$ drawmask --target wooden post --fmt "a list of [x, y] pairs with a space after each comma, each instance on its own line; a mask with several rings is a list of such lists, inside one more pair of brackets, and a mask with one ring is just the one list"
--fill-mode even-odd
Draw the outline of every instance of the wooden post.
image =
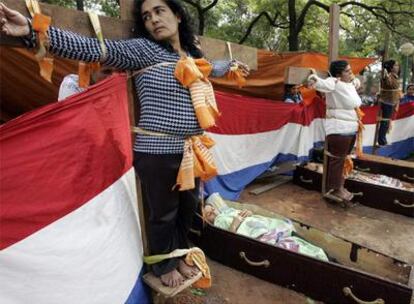
[[[136, 171], [136, 184], [137, 202], [138, 212], [141, 229], [141, 235], [143, 247], [143, 252], [145, 256], [150, 254], [148, 238], [147, 231], [148, 224], [146, 221], [146, 212], [142, 194], [141, 183]], [[128, 105], [130, 125], [132, 126], [136, 126], [136, 123], [139, 119], [139, 115], [140, 111], [138, 98], [135, 89], [133, 77], [130, 77], [130, 73], [128, 73], [127, 87], [128, 93]], [[126, 21], [133, 21], [134, 4], [134, 0], [120, 0], [120, 10], [121, 20]], [[131, 136], [132, 148], [135, 141], [135, 134], [131, 132]]]
[[337, 60], [339, 52], [339, 30], [340, 12], [340, 8], [338, 4], [333, 4], [330, 6], [329, 21], [329, 64], [333, 61]]
[[135, 1], [133, 0], [120, 0], [120, 16], [121, 20], [134, 20], [135, 5]]
[[[329, 23], [329, 52], [328, 61], [329, 66], [331, 62], [337, 60], [339, 51], [339, 28], [340, 8], [338, 4], [333, 4], [330, 6]], [[324, 151], [323, 164], [322, 187], [322, 195], [326, 194], [327, 190], [326, 187], [327, 177], [327, 173], [328, 157], [326, 153], [328, 150], [327, 138], [325, 136]]]

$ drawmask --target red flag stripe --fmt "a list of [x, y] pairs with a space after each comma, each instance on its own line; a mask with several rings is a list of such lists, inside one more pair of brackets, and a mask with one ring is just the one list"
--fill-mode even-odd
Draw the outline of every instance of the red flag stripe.
[[[217, 121], [217, 126], [209, 129], [209, 132], [220, 134], [232, 135], [253, 134], [276, 130], [288, 123], [294, 123], [306, 126], [310, 125], [314, 119], [325, 117], [325, 103], [316, 96], [313, 103], [309, 106], [288, 104], [277, 101], [277, 102], [265, 99], [237, 95], [221, 92], [216, 92], [216, 98], [219, 110], [222, 114]], [[364, 124], [375, 124], [378, 106], [372, 107], [363, 107], [362, 109], [366, 115], [363, 120]], [[396, 119], [402, 119], [414, 115], [414, 102], [401, 105]]]
[[1, 195], [0, 222], [0, 249], [3, 249], [21, 240], [56, 220], [75, 210], [112, 184], [132, 167], [131, 140], [127, 102], [126, 75], [116, 75], [92, 87], [82, 94], [74, 96], [61, 103], [54, 103], [26, 114], [0, 127], [0, 191]]

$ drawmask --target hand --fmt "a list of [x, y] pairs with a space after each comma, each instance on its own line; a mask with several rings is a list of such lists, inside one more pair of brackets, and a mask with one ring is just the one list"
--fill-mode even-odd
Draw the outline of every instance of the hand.
[[26, 18], [21, 14], [18, 11], [12, 10], [7, 7], [2, 3], [0, 3], [0, 28], [1, 32], [8, 36], [21, 37], [26, 36], [30, 34], [30, 27]]
[[248, 210], [243, 210], [239, 212], [238, 215], [239, 216], [243, 219], [245, 219], [247, 217], [252, 215], [252, 212]]
[[239, 68], [241, 72], [243, 77], [248, 77], [250, 73], [250, 69], [248, 65], [242, 62], [237, 60], [233, 60], [231, 64], [231, 68], [235, 67], [236, 69]]
[[313, 74], [309, 76], [307, 83], [307, 87], [313, 89], [316, 87], [317, 78], [312, 76], [315, 74]]

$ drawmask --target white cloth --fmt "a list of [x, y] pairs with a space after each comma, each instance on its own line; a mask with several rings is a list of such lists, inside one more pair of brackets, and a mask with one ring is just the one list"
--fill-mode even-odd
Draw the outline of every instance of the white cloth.
[[309, 80], [316, 80], [315, 89], [326, 94], [327, 113], [326, 116], [325, 127], [326, 135], [333, 134], [345, 134], [357, 132], [358, 128], [358, 118], [354, 108], [361, 106], [361, 99], [356, 90], [356, 86], [359, 84], [357, 81], [349, 83], [344, 82], [332, 77], [325, 79], [323, 79], [314, 74], [309, 76]]
[[70, 96], [84, 91], [84, 89], [79, 87], [79, 76], [75, 74], [70, 74], [66, 76], [65, 76], [59, 88], [58, 101], [61, 101], [66, 98]]

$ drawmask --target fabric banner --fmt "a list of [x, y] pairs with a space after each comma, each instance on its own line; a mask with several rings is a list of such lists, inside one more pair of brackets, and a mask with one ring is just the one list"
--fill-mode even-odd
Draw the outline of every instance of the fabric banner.
[[[263, 173], [273, 165], [288, 161], [304, 161], [308, 159], [310, 151], [317, 146], [321, 146], [325, 138], [324, 124], [325, 106], [323, 101], [316, 96], [311, 106], [296, 105], [279, 102], [274, 102], [264, 99], [234, 95], [228, 93], [216, 92], [216, 96], [219, 108], [222, 114], [217, 123], [216, 127], [209, 129], [209, 135], [215, 140], [216, 144], [212, 150], [220, 175], [206, 183], [207, 194], [218, 192], [227, 199], [237, 199], [244, 188], [257, 177]], [[414, 102], [401, 105], [388, 138], [389, 145], [376, 150], [378, 155], [396, 158], [404, 158], [414, 151]], [[363, 108], [365, 128], [363, 135], [364, 152], [372, 154], [372, 146], [374, 138], [376, 117], [378, 106]]]
[[[212, 78], [211, 80], [215, 89], [225, 92], [247, 96], [259, 97], [274, 100], [280, 100], [284, 94], [285, 72], [288, 67], [294, 67], [313, 68], [322, 71], [329, 71], [328, 55], [315, 52], [293, 52], [277, 53], [259, 49], [257, 54], [258, 60], [258, 69], [250, 73], [246, 85], [242, 88], [238, 88], [237, 84], [226, 78]], [[342, 56], [339, 59], [347, 60], [352, 68], [354, 74], [359, 74], [366, 66], [375, 62], [378, 58], [359, 58]], [[303, 87], [301, 91], [304, 97], [315, 96], [315, 91]]]
[[60, 103], [54, 103], [19, 117], [0, 127], [0, 189], [1, 197], [0, 222], [0, 303], [98, 303], [147, 303], [148, 299], [140, 275], [143, 265], [143, 252], [136, 200], [135, 175], [132, 165], [131, 137], [128, 112], [126, 76], [116, 75]]

